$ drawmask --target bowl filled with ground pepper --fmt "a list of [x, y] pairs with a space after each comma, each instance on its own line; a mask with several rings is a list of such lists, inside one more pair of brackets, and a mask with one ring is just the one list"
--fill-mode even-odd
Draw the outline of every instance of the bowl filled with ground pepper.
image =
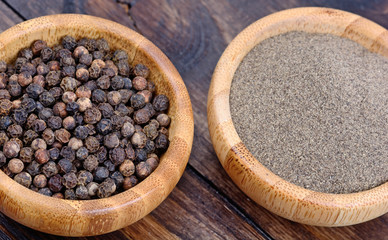
[[223, 167], [239, 188], [258, 204], [283, 217], [300, 223], [323, 226], [344, 226], [368, 221], [388, 212], [388, 161], [386, 148], [388, 128], [386, 105], [387, 101], [388, 31], [381, 26], [357, 15], [339, 10], [323, 8], [298, 8], [275, 13], [259, 20], [248, 27], [233, 40], [221, 57], [214, 72], [208, 96], [208, 117], [209, 129], [214, 148]]
[[0, 194], [1, 210], [4, 214], [29, 227], [52, 234], [67, 236], [86, 236], [102, 234], [122, 228], [140, 219], [157, 207], [170, 193], [182, 175], [190, 154], [193, 136], [193, 117], [189, 96], [180, 75], [170, 61], [156, 46], [139, 34], [117, 23], [91, 16], [70, 14], [47, 16], [30, 20], [17, 25], [0, 34], [0, 168]]

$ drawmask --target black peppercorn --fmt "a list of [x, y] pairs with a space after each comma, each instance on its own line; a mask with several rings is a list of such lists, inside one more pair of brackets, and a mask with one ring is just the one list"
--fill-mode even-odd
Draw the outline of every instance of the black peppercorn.
[[82, 139], [86, 139], [88, 137], [89, 133], [89, 129], [87, 127], [83, 126], [77, 126], [74, 131], [74, 134], [77, 138]]
[[71, 189], [74, 188], [77, 184], [77, 177], [75, 173], [74, 172], [70, 172], [68, 173], [67, 173], [63, 176], [62, 181], [63, 187], [64, 185], [67, 189]]
[[25, 97], [27, 98], [23, 98], [21, 102], [21, 106], [27, 113], [31, 113], [36, 110], [37, 105], [35, 101], [31, 98]]
[[83, 46], [79, 46], [75, 48], [73, 52], [74, 57], [78, 59], [79, 58], [84, 54], [89, 54], [89, 51]]
[[135, 151], [136, 160], [137, 164], [139, 162], [146, 161], [147, 157], [147, 153], [144, 148], [137, 148], [133, 151]]
[[43, 194], [41, 195], [52, 196], [53, 195], [52, 191], [48, 188], [42, 188], [40, 189], [39, 189], [38, 193]]
[[113, 172], [115, 170], [116, 166], [114, 163], [111, 162], [113, 161], [107, 160], [105, 161], [104, 161], [103, 165], [107, 168], [109, 172]]
[[86, 185], [88, 192], [89, 196], [92, 197], [96, 195], [97, 191], [99, 185], [95, 182], [90, 182], [92, 183], [87, 184], [87, 187]]
[[64, 199], [64, 195], [63, 194], [59, 192], [60, 193], [56, 193], [52, 195], [53, 198]]
[[9, 127], [7, 130], [8, 133], [11, 138], [18, 138], [22, 136], [23, 132], [23, 130], [21, 126], [16, 124], [14, 124], [10, 126]]
[[32, 127], [35, 132], [42, 132], [46, 129], [46, 125], [45, 121], [40, 119], [36, 119], [33, 123]]
[[77, 187], [75, 191], [75, 194], [78, 199], [84, 200], [89, 198], [88, 189], [83, 185], [81, 185]]
[[103, 103], [107, 101], [107, 97], [104, 91], [100, 89], [97, 89], [93, 91], [92, 96], [92, 101], [96, 103]]
[[143, 90], [147, 88], [147, 81], [144, 77], [138, 76], [136, 77], [132, 80], [132, 85], [134, 89], [139, 91]]
[[58, 174], [57, 174], [53, 176], [49, 179], [48, 184], [48, 188], [53, 192], [59, 192], [61, 191], [63, 187], [62, 182], [62, 177]]
[[60, 69], [60, 65], [58, 61], [51, 61], [47, 63], [48, 69], [49, 67], [49, 71], [58, 71]]
[[26, 88], [26, 92], [31, 98], [36, 99], [38, 98], [41, 93], [43, 93], [44, 90], [42, 86], [41, 86], [37, 84], [33, 83], [31, 84]]
[[108, 52], [110, 49], [108, 42], [103, 38], [96, 40], [96, 47], [99, 51], [104, 52]]
[[87, 109], [86, 110], [84, 113], [84, 121], [89, 124], [94, 124], [100, 121], [102, 116], [100, 110], [99, 112], [98, 108], [92, 107]]
[[79, 111], [79, 104], [75, 102], [69, 102], [68, 104], [67, 102], [66, 109], [67, 113], [71, 115], [73, 115]]
[[94, 153], [98, 151], [100, 146], [100, 144], [97, 138], [93, 136], [88, 136], [90, 137], [87, 137], [85, 141], [85, 145], [89, 152]]
[[[49, 70], [50, 72], [49, 66], [44, 63], [40, 63], [36, 68], [36, 73], [41, 76], [48, 74]], [[30, 71], [30, 74], [33, 75], [35, 74], [31, 74], [31, 72]]]
[[33, 180], [33, 185], [38, 188], [42, 188], [46, 187], [47, 183], [47, 179], [45, 175], [41, 174], [37, 175], [36, 175]]
[[145, 146], [147, 139], [146, 135], [144, 133], [140, 132], [136, 132], [132, 135], [131, 140], [132, 145], [136, 147], [137, 148], [143, 148]]
[[133, 162], [129, 160], [126, 160], [120, 165], [119, 170], [122, 175], [126, 177], [133, 175], [135, 172], [135, 166]]
[[138, 64], [134, 67], [133, 71], [134, 75], [143, 77], [144, 78], [148, 78], [150, 72], [148, 68], [144, 65], [142, 64]]
[[40, 52], [42, 61], [45, 62], [50, 61], [52, 58], [53, 54], [53, 50], [51, 48], [47, 47], [43, 48]]
[[131, 79], [127, 78], [123, 78], [124, 85], [123, 88], [127, 89], [131, 89], [132, 87], [132, 83]]
[[50, 71], [46, 76], [46, 80], [48, 85], [52, 87], [53, 86], [54, 86], [58, 85], [61, 81], [61, 72], [59, 71]]
[[47, 163], [43, 165], [42, 170], [43, 174], [48, 178], [49, 178], [57, 174], [58, 174], [58, 169], [55, 163], [56, 162], [51, 161], [47, 162]]
[[134, 116], [133, 117], [134, 121], [138, 124], [143, 124], [147, 123], [150, 119], [151, 116], [149, 110], [147, 108], [143, 108], [134, 112]]
[[14, 141], [8, 141], [4, 143], [3, 151], [4, 155], [8, 158], [12, 158], [17, 157], [20, 151], [20, 146]]
[[98, 167], [97, 167], [94, 173], [94, 180], [97, 182], [101, 182], [106, 179], [109, 175], [109, 172], [107, 168], [105, 167], [100, 167], [102, 166]]
[[150, 175], [152, 171], [151, 172], [151, 167], [147, 164], [149, 163], [144, 162], [140, 162], [136, 167], [136, 174], [138, 178], [143, 179]]
[[138, 184], [138, 178], [137, 180], [136, 176], [132, 175], [133, 176], [127, 177], [125, 178], [123, 184], [123, 189], [126, 190], [127, 190], [133, 187]]
[[104, 118], [109, 118], [114, 114], [114, 110], [112, 106], [110, 104], [106, 103], [102, 103], [98, 105], [98, 107], [102, 114]]
[[62, 129], [57, 130], [54, 132], [55, 136], [55, 139], [62, 143], [66, 143], [69, 142], [71, 135], [67, 130], [62, 128]]
[[155, 139], [155, 146], [156, 148], [161, 150], [164, 151], [168, 148], [169, 144], [169, 141], [166, 135], [162, 134], [158, 134], [160, 135]]
[[119, 165], [124, 162], [126, 154], [125, 153], [124, 149], [120, 147], [116, 147], [109, 151], [109, 158], [115, 166]]
[[104, 145], [108, 148], [114, 148], [118, 146], [119, 144], [119, 139], [116, 134], [112, 133], [107, 135], [104, 138]]
[[41, 52], [42, 49], [46, 47], [47, 47], [47, 43], [45, 41], [41, 40], [37, 40], [32, 43], [31, 48], [33, 54], [36, 55]]
[[89, 152], [86, 147], [81, 147], [77, 150], [76, 155], [77, 159], [81, 160], [85, 160], [88, 156]]
[[123, 175], [118, 171], [114, 171], [116, 172], [111, 173], [110, 178], [113, 179], [116, 186], [116, 188], [121, 188], [123, 184], [124, 180], [124, 179]]
[[154, 141], [148, 139], [144, 148], [145, 152], [148, 154], [153, 153], [155, 150], [156, 149]]
[[63, 47], [71, 51], [73, 51], [77, 45], [77, 41], [72, 37], [70, 36], [66, 36], [62, 39], [62, 43]]
[[[27, 60], [31, 60], [33, 57], [33, 53], [31, 49], [29, 48], [25, 48], [19, 51], [19, 57], [23, 57], [27, 59]], [[6, 65], [5, 62], [1, 61], [5, 64], [5, 69], [4, 71], [1, 71], [3, 72], [7, 71], [6, 70]], [[2, 69], [4, 69], [4, 68], [1, 68], [0, 67], [0, 72], [1, 70]]]
[[59, 158], [60, 154], [60, 150], [57, 148], [52, 148], [50, 149], [49, 150], [50, 159], [52, 160], [57, 160]]
[[47, 144], [46, 143], [43, 139], [39, 138], [34, 139], [31, 143], [31, 148], [36, 151], [36, 150], [41, 149], [45, 149], [47, 148]]
[[128, 56], [126, 52], [122, 50], [116, 50], [113, 55], [113, 59], [112, 60], [116, 62], [117, 62], [121, 60], [128, 60]]
[[29, 85], [32, 81], [32, 77], [30, 73], [31, 72], [25, 71], [21, 72], [18, 76], [18, 84], [19, 82], [20, 86], [25, 87]]
[[10, 112], [13, 106], [11, 101], [7, 99], [0, 99], [0, 115], [9, 115]]
[[113, 179], [109, 178], [104, 181], [104, 182], [100, 184], [97, 190], [97, 195], [99, 198], [103, 198], [108, 197], [113, 194], [116, 190], [116, 185]]
[[74, 74], [76, 74], [76, 70], [74, 66], [67, 66], [63, 67], [63, 68], [61, 72], [61, 75], [64, 77], [69, 77], [73, 78], [77, 75]]
[[47, 123], [50, 128], [54, 130], [60, 129], [62, 125], [62, 119], [58, 116], [53, 116], [49, 118]]
[[101, 134], [105, 135], [111, 132], [112, 130], [112, 124], [110, 119], [103, 119], [97, 123], [96, 128], [97, 132], [101, 133]]
[[11, 96], [8, 90], [2, 89], [0, 91], [0, 99], [6, 99], [10, 100], [11, 98]]
[[40, 169], [41, 165], [35, 161], [33, 161], [26, 167], [26, 171], [32, 176], [34, 176], [40, 173]]
[[99, 88], [105, 90], [109, 88], [110, 86], [110, 80], [108, 76], [105, 75], [101, 76], [101, 77], [97, 79], [96, 83]]
[[[4, 116], [0, 117], [0, 129], [5, 130], [10, 126], [13, 124], [12, 119], [8, 116]], [[21, 121], [16, 121], [16, 118], [15, 121], [16, 122], [19, 124], [21, 123]], [[17, 115], [17, 118], [19, 120], [21, 120], [18, 117]], [[23, 119], [25, 123], [26, 119], [25, 120]], [[18, 115], [20, 114], [16, 114]]]
[[132, 71], [132, 69], [128, 63], [127, 60], [121, 60], [117, 62], [118, 73], [122, 76], [127, 77], [129, 76], [131, 71]]
[[20, 184], [28, 188], [31, 184], [32, 180], [32, 178], [30, 174], [26, 172], [22, 172], [18, 174], [17, 173], [14, 177], [14, 180]]
[[75, 200], [76, 198], [76, 197], [75, 193], [73, 189], [66, 189], [65, 192], [65, 199], [70, 200]]
[[97, 152], [95, 154], [99, 162], [100, 163], [104, 162], [106, 160], [107, 154], [107, 149], [103, 146], [101, 146]]
[[88, 171], [92, 172], [93, 171], [98, 167], [98, 161], [97, 157], [93, 155], [89, 155], [83, 163], [83, 167]]
[[18, 57], [15, 62], [14, 66], [17, 71], [20, 72], [21, 67], [29, 61], [26, 58], [22, 57]]
[[49, 155], [48, 151], [45, 149], [38, 149], [35, 153], [34, 155], [35, 159], [39, 164], [43, 164], [48, 162], [50, 158]]
[[64, 159], [66, 158], [59, 160], [58, 163], [58, 169], [60, 173], [67, 173], [71, 171], [73, 167], [71, 161], [68, 159]]
[[161, 94], [156, 96], [153, 101], [153, 106], [156, 111], [158, 111], [158, 112], [167, 110], [169, 106], [169, 101], [167, 97], [167, 96]]
[[75, 159], [75, 152], [72, 148], [68, 146], [65, 146], [61, 149], [60, 154], [63, 158], [70, 160], [68, 161], [74, 161]]
[[49, 90], [49, 91], [56, 100], [62, 99], [61, 98], [64, 92], [63, 91], [60, 87], [54, 87]]
[[82, 185], [86, 186], [89, 183], [93, 181], [93, 174], [91, 172], [84, 170], [82, 170], [78, 172], [77, 177], [77, 185]]
[[131, 106], [136, 109], [139, 109], [145, 106], [146, 103], [145, 100], [144, 96], [140, 94], [136, 94], [132, 95], [130, 99], [131, 103]]

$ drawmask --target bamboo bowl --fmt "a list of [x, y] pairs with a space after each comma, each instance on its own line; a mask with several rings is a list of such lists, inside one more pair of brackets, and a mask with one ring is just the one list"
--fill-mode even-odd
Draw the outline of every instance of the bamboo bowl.
[[134, 187], [126, 191], [108, 198], [96, 200], [70, 200], [56, 199], [39, 194], [20, 185], [0, 171], [0, 210], [6, 215], [20, 223], [37, 230], [52, 234], [67, 236], [87, 236], [108, 233], [132, 224], [149, 213], [161, 203], [169, 194], [175, 186], [182, 175], [187, 163], [191, 150], [194, 130], [193, 117], [190, 99], [185, 86], [178, 72], [166, 56], [154, 45], [142, 36], [122, 25], [100, 18], [82, 15], [70, 14], [72, 15], [57, 15], [41, 17], [21, 23], [0, 34], [0, 58], [8, 62], [14, 60], [19, 50], [30, 45], [34, 40], [43, 39], [51, 46], [58, 43], [61, 38], [66, 35], [71, 35], [77, 38], [85, 37], [94, 38], [104, 37], [110, 44], [112, 49], [122, 49], [128, 52], [130, 64], [142, 63], [148, 66], [151, 71], [150, 79], [154, 82], [158, 93], [167, 95], [170, 100], [170, 106], [168, 114], [171, 118], [169, 133], [170, 146], [161, 158], [159, 166], [149, 177]]
[[265, 39], [291, 31], [302, 31], [314, 33], [328, 33], [347, 38], [357, 42], [371, 51], [388, 57], [388, 31], [375, 23], [352, 13], [326, 8], [297, 8], [274, 13], [255, 22], [242, 31], [230, 44], [221, 57], [214, 72], [208, 96], [208, 122], [211, 139], [219, 160], [227, 173], [241, 190], [257, 203], [276, 214], [296, 222], [313, 225], [326, 226], [342, 226], [355, 224], [370, 220], [388, 212], [388, 182], [367, 191], [349, 194], [330, 194], [311, 191], [287, 182], [270, 171], [265, 167], [253, 156], [242, 142], [236, 131], [231, 118], [229, 103], [229, 97], [232, 79], [236, 70], [243, 59], [252, 48]]

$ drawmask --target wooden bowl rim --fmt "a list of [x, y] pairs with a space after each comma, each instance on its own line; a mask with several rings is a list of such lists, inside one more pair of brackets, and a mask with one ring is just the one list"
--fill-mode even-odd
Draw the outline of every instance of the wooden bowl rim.
[[[169, 194], [182, 176], [190, 155], [194, 132], [194, 123], [191, 103], [188, 92], [182, 79], [175, 67], [162, 51], [146, 38], [128, 27], [112, 21], [98, 17], [80, 14], [58, 14], [39, 17], [25, 21], [10, 28], [0, 34], [0, 54], [6, 45], [17, 39], [49, 28], [54, 30], [62, 27], [70, 29], [89, 24], [101, 31], [129, 41], [135, 48], [136, 53], [133, 59], [141, 51], [155, 63], [162, 79], [171, 90], [170, 103], [174, 100], [174, 113], [183, 113], [176, 117], [171, 115], [170, 134], [170, 146], [160, 159], [159, 166], [150, 176], [132, 188], [116, 195], [104, 199], [82, 200], [72, 200], [58, 199], [42, 195], [24, 187], [16, 182], [0, 170], [0, 210], [8, 216], [25, 225], [40, 231], [63, 236], [88, 236], [102, 234], [122, 228], [142, 218], [159, 205]], [[131, 205], [138, 204], [142, 209], [126, 221], [113, 224], [112, 228], [97, 229], [93, 232], [73, 229], [70, 225], [68, 231], [63, 232], [62, 228], [42, 229], [41, 225], [24, 220], [17, 211], [17, 209], [12, 209], [16, 197], [22, 198], [36, 209], [40, 213], [49, 213], [56, 211], [53, 215], [58, 223], [64, 218], [75, 218], [79, 215], [85, 214], [83, 220], [87, 226], [89, 219], [103, 218], [110, 215], [117, 216]], [[176, 161], [170, 161], [175, 155], [180, 156]], [[157, 199], [151, 199], [157, 194], [161, 195]], [[171, 133], [172, 128], [178, 130]], [[76, 26], [70, 26], [69, 21]], [[67, 214], [70, 208], [71, 214]], [[142, 191], [147, 188], [146, 192]]]
[[[342, 194], [335, 194], [312, 191], [298, 186], [282, 179], [262, 165], [249, 151], [242, 142], [233, 124], [230, 112], [229, 97], [233, 76], [239, 64], [249, 51], [260, 42], [270, 37], [291, 31], [300, 31], [324, 33], [329, 33], [345, 37], [355, 41], [372, 51], [388, 57], [388, 37], [388, 31], [379, 25], [358, 15], [335, 9], [315, 7], [304, 7], [285, 10], [274, 13], [258, 20], [247, 27], [234, 38], [221, 56], [213, 74], [208, 96], [208, 122], [211, 138], [220, 162], [226, 171], [238, 187], [256, 202], [274, 213], [294, 221], [307, 224], [325, 226], [341, 226], [354, 224], [372, 219], [388, 212], [388, 182], [374, 188], [356, 193]], [[329, 214], [334, 210], [370, 210], [377, 206], [381, 207], [380, 211], [372, 216], [365, 216], [361, 221], [356, 219], [344, 222], [339, 219], [333, 222], [318, 220], [308, 217], [304, 220], [296, 215], [295, 208], [276, 208], [271, 204], [282, 198], [294, 202], [304, 206], [312, 206], [312, 214], [319, 213]], [[269, 201], [264, 200], [256, 195], [253, 191], [263, 188], [265, 185], [267, 193], [275, 194], [274, 198]], [[302, 28], [287, 30], [285, 26], [288, 22], [305, 24], [306, 29]], [[371, 34], [373, 42], [364, 42], [366, 34]], [[235, 176], [237, 170], [232, 168], [237, 168], [245, 176], [239, 177]], [[336, 25], [348, 22], [348, 26], [344, 29]], [[334, 30], [327, 32], [326, 26], [332, 26]], [[249, 182], [250, 186], [245, 186], [247, 179], [254, 180]], [[351, 34], [346, 35], [346, 31], [356, 31]], [[319, 28], [319, 23], [326, 25]], [[367, 29], [359, 28], [367, 26]], [[360, 31], [358, 36], [356, 32]]]

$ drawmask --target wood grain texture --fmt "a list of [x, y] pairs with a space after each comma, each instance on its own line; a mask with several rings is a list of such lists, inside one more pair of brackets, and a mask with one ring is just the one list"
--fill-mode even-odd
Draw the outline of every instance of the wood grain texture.
[[62, 13], [69, 13], [86, 14], [99, 17], [106, 18], [124, 25], [133, 29], [134, 29], [133, 21], [132, 21], [121, 7], [112, 0], [58, 0], [54, 1], [46, 0], [35, 1], [23, 0], [3, 0], [12, 7], [26, 19], [30, 19], [46, 15], [50, 15]]
[[0, 2], [0, 11], [2, 14], [0, 28], [0, 32], [1, 32], [11, 27], [17, 23], [19, 23], [23, 21], [23, 20], [2, 2]]
[[241, 141], [234, 127], [230, 113], [229, 100], [230, 89], [234, 73], [245, 56], [252, 48], [265, 39], [291, 31], [301, 31], [313, 33], [327, 33], [347, 38], [357, 42], [373, 52], [388, 56], [388, 31], [382, 27], [368, 20], [357, 15], [342, 11], [326, 8], [297, 8], [279, 12], [258, 20], [242, 31], [231, 43], [221, 57], [214, 72], [208, 96], [208, 119], [210, 135], [220, 162], [233, 180], [250, 198], [271, 211], [279, 215], [294, 221], [307, 224], [323, 226], [343, 226], [355, 224], [373, 219], [388, 212], [388, 182], [382, 185], [366, 191], [350, 194], [327, 194], [304, 189], [288, 182], [275, 175], [255, 159]]
[[151, 70], [149, 79], [155, 83], [158, 94], [168, 95], [170, 102], [168, 113], [171, 118], [169, 133], [170, 145], [167, 151], [161, 158], [158, 168], [145, 180], [129, 190], [105, 199], [82, 201], [73, 201], [50, 198], [32, 191], [18, 184], [0, 171], [0, 209], [3, 213], [21, 223], [35, 229], [48, 233], [67, 236], [84, 236], [102, 234], [122, 228], [138, 220], [148, 214], [164, 200], [176, 185], [184, 170], [190, 154], [193, 136], [193, 118], [190, 100], [187, 91], [179, 74], [165, 55], [148, 40], [128, 28], [113, 22], [99, 18], [83, 15], [69, 14], [71, 15], [55, 15], [34, 19], [15, 26], [0, 34], [0, 59], [11, 61], [15, 58], [18, 50], [30, 46], [33, 41], [39, 39], [45, 40], [50, 45], [55, 45], [64, 35], [71, 35], [76, 38], [84, 37], [95, 38], [104, 37], [110, 44], [112, 49], [124, 49], [128, 54], [130, 64], [136, 64], [140, 62], [147, 65]]

